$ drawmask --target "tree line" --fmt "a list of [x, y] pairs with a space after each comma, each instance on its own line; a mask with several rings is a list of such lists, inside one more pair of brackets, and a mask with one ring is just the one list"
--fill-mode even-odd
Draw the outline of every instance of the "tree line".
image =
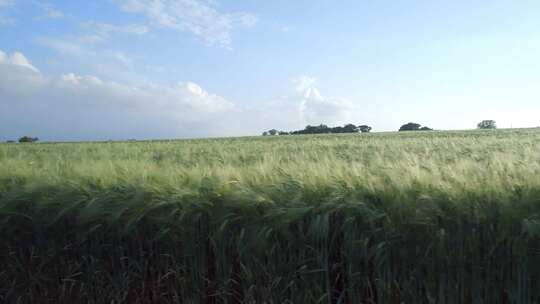
[[[290, 132], [273, 129], [266, 131], [262, 133], [263, 136], [286, 135], [315, 134], [327, 134], [350, 133], [369, 133], [372, 129], [372, 127], [367, 125], [361, 125], [357, 126], [353, 124], [347, 124], [343, 126], [329, 127], [323, 123], [317, 126], [308, 125], [303, 130], [291, 131]], [[413, 122], [409, 122], [401, 126], [398, 131], [402, 132], [405, 131], [432, 131], [432, 128]], [[484, 120], [477, 124], [477, 129], [496, 129], [496, 122], [493, 120]]]
[[357, 126], [353, 124], [347, 124], [343, 126], [331, 127], [324, 124], [317, 125], [319, 126], [314, 126], [308, 125], [302, 130], [292, 131], [288, 132], [284, 131], [280, 131], [273, 129], [263, 132], [262, 136], [285, 135], [313, 134], [327, 134], [334, 133], [332, 134], [343, 133], [359, 133], [357, 132], [365, 133], [369, 133], [372, 129], [372, 127], [365, 125], [361, 125]]

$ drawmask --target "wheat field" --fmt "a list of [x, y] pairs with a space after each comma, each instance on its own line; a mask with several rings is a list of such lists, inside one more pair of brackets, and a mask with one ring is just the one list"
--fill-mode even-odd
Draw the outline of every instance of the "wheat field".
[[256, 137], [165, 141], [17, 144], [0, 144], [0, 243], [0, 303], [444, 303], [540, 303], [540, 291], [535, 287], [540, 277], [540, 129], [514, 129], [510, 130], [411, 132], [341, 135]]

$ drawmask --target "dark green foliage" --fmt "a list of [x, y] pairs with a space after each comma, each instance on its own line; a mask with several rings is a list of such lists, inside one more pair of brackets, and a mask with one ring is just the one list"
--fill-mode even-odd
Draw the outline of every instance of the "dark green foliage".
[[353, 124], [347, 124], [343, 127], [339, 126], [335, 127], [329, 127], [324, 124], [322, 124], [318, 126], [313, 126], [309, 125], [303, 130], [301, 130], [290, 132], [290, 134], [298, 135], [299, 134], [327, 134], [334, 133], [332, 134], [347, 133], [356, 133], [359, 131], [358, 127]]
[[421, 125], [416, 123], [410, 122], [406, 124], [405, 124], [400, 127], [399, 131], [415, 131], [420, 130]]
[[373, 128], [367, 125], [361, 125], [359, 126], [358, 127], [359, 131], [363, 133], [369, 133], [372, 129]]
[[423, 127], [419, 124], [411, 122], [401, 126], [399, 130], [400, 131], [430, 131], [434, 129], [432, 129], [426, 126], [423, 126]]
[[289, 132], [282, 131], [278, 131], [274, 129], [266, 132], [263, 132], [263, 136], [272, 135], [290, 135], [313, 134], [328, 134], [333, 133], [331, 134], [348, 133], [357, 133], [360, 131], [365, 132], [369, 132], [372, 128], [368, 126], [361, 126], [362, 128], [358, 127], [353, 124], [347, 124], [342, 127], [341, 126], [333, 127], [329, 127], [324, 124], [320, 124], [322, 125], [314, 126], [308, 125], [302, 130], [293, 131]]
[[342, 133], [355, 133], [359, 131], [358, 127], [353, 124], [348, 124], [343, 127]]
[[292, 131], [291, 134], [324, 134], [331, 133], [331, 128], [324, 124], [322, 124], [318, 126], [313, 126], [309, 125], [304, 128], [306, 129], [296, 131]]
[[480, 129], [496, 129], [496, 122], [493, 120], [484, 120], [477, 124], [477, 128]]
[[24, 136], [19, 139], [19, 143], [30, 143], [37, 142], [39, 139], [36, 137], [33, 138], [28, 136]]
[[262, 134], [263, 136], [267, 136], [284, 135], [288, 135], [288, 133], [283, 131], [279, 131], [275, 129], [271, 129], [271, 130], [263, 132]]

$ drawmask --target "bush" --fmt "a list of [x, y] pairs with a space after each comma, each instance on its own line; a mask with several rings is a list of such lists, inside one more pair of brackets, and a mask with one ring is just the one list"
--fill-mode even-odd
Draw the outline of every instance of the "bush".
[[20, 144], [21, 143], [30, 143], [37, 142], [39, 139], [36, 137], [33, 138], [28, 136], [24, 136], [19, 139]]
[[416, 131], [420, 129], [421, 125], [417, 123], [410, 122], [406, 124], [405, 124], [400, 127], [399, 131]]
[[477, 124], [478, 129], [496, 129], [496, 122], [493, 120], [484, 120]]
[[423, 127], [419, 124], [411, 122], [401, 126], [399, 130], [400, 131], [430, 131], [434, 129], [432, 129], [426, 126], [423, 126]]
[[373, 128], [367, 125], [360, 125], [358, 128], [360, 132], [365, 133], [369, 133], [372, 129]]

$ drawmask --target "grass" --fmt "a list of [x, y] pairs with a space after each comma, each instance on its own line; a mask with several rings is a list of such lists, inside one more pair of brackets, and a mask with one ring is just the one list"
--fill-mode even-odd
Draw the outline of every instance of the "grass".
[[25, 144], [0, 144], [0, 242], [6, 245], [0, 255], [0, 301], [11, 303], [441, 303], [540, 303], [540, 291], [533, 287], [540, 277], [540, 129], [394, 133], [371, 134], [269, 137], [140, 142]]

